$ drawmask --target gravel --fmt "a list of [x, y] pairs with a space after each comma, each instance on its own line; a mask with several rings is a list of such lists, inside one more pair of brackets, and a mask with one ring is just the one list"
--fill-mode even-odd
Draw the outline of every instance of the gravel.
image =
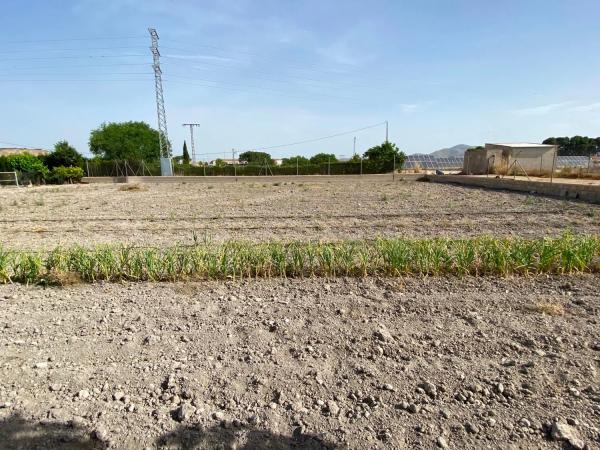
[[[588, 275], [575, 277], [497, 278], [318, 279], [180, 283], [167, 284], [137, 283], [81, 285], [61, 289], [0, 285], [0, 448], [55, 448], [66, 441], [76, 448], [258, 448], [271, 441], [274, 448], [530, 448], [597, 447], [600, 443], [600, 388], [598, 340], [600, 333], [599, 276]], [[534, 309], [537, 302], [562, 304], [565, 314], [551, 317]], [[35, 368], [36, 364], [47, 361], [47, 369]]]

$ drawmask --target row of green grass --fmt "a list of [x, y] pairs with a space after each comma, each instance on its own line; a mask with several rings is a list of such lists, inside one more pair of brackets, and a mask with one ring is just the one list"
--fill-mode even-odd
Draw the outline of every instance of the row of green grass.
[[578, 236], [566, 234], [560, 237], [537, 239], [480, 237], [468, 238], [400, 239], [380, 239], [373, 241], [348, 241], [333, 243], [300, 242], [296, 243], [266, 243], [230, 242], [219, 244], [204, 243], [192, 246], [176, 246], [162, 249], [133, 247], [125, 245], [106, 245], [89, 248], [78, 246], [66, 248], [60, 247], [47, 252], [10, 251], [0, 247], [0, 282], [63, 284], [70, 282], [121, 281], [171, 281], [197, 279], [230, 279], [269, 277], [451, 275], [458, 276], [560, 274], [584, 272], [600, 272], [600, 236]]

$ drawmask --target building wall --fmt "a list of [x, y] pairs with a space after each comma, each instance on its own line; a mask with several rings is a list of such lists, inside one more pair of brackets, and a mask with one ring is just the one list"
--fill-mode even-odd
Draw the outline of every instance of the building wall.
[[489, 173], [495, 173], [499, 174], [510, 173], [522, 174], [523, 170], [528, 173], [541, 173], [550, 172], [552, 169], [556, 147], [512, 147], [494, 144], [486, 144], [485, 149], [470, 149], [465, 152], [465, 157], [463, 165], [463, 172], [467, 174], [480, 175]]

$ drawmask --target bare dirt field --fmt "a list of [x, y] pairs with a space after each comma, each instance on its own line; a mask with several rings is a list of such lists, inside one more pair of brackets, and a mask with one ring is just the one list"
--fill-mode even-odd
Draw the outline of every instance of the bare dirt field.
[[[584, 275], [569, 277], [465, 278], [324, 278], [175, 283], [100, 283], [51, 288], [13, 284], [0, 285], [0, 449], [85, 449], [108, 448], [228, 449], [579, 448], [600, 447], [600, 276]], [[9, 249], [50, 249], [58, 245], [112, 243], [162, 247], [199, 240], [335, 240], [384, 237], [425, 237], [482, 235], [539, 237], [573, 233], [600, 234], [600, 206], [523, 194], [383, 178], [343, 179], [332, 180], [145, 184], [102, 184], [0, 189], [0, 244]]]
[[48, 289], [11, 285], [0, 287], [0, 449], [58, 448], [80, 449], [97, 448], [307, 449], [470, 448], [597, 448], [600, 444], [600, 308], [598, 276], [497, 279], [487, 278], [257, 280], [244, 282], [211, 282], [160, 284], [100, 284]]
[[152, 183], [142, 185], [100, 184], [19, 189], [9, 188], [0, 189], [0, 244], [16, 249], [52, 248], [60, 244], [86, 244], [120, 242], [139, 245], [168, 246], [178, 242], [189, 244], [195, 239], [219, 241], [238, 239], [257, 241], [268, 240], [333, 240], [400, 236], [413, 237], [495, 235], [536, 237], [561, 234], [566, 231], [600, 233], [600, 206], [529, 195], [420, 182], [373, 179], [361, 180], [340, 178], [336, 181], [280, 182], [259, 182], [245, 181], [209, 184], [177, 183], [162, 184]]

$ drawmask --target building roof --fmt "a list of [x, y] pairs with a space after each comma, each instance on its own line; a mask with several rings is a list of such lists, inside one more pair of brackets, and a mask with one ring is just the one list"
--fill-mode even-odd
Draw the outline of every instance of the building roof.
[[554, 145], [547, 144], [529, 143], [490, 143], [485, 145], [491, 145], [507, 147], [514, 148], [545, 148], [549, 149], [554, 147]]
[[34, 155], [34, 156], [45, 155], [49, 154], [49, 151], [41, 149], [19, 148], [0, 148], [0, 156], [6, 156], [22, 154], [27, 153]]

